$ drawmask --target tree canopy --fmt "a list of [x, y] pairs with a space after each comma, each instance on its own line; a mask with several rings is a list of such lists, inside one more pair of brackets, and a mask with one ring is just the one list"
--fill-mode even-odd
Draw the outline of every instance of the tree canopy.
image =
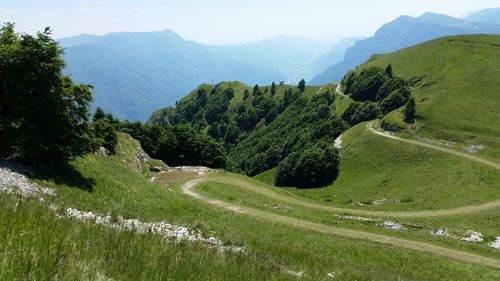
[[61, 57], [63, 51], [51, 37], [51, 30], [48, 28], [34, 36], [26, 34], [19, 34], [14, 31], [14, 24], [6, 23], [0, 30], [0, 154], [5, 157], [17, 157], [27, 160], [46, 162], [63, 162], [73, 157], [83, 155], [91, 149], [88, 124], [89, 112], [89, 104], [92, 99], [90, 85], [74, 84], [70, 78], [62, 73], [65, 64]]

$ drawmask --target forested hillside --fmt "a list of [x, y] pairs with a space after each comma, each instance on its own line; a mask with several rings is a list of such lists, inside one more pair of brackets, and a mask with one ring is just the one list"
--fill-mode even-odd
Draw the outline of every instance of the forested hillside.
[[276, 185], [308, 187], [322, 186], [331, 183], [338, 173], [338, 154], [333, 148], [333, 141], [351, 126], [363, 121], [378, 118], [395, 109], [401, 107], [410, 100], [411, 94], [408, 82], [393, 75], [392, 66], [388, 65], [385, 70], [381, 68], [372, 68], [359, 74], [352, 72], [345, 77], [342, 88], [355, 100], [346, 105], [340, 101], [348, 98], [337, 92], [338, 88], [334, 85], [319, 87], [306, 86], [303, 79], [297, 86], [283, 85], [258, 86], [250, 87], [238, 82], [222, 83], [215, 85], [202, 85], [186, 97], [177, 103], [175, 108], [167, 108], [154, 112], [147, 123], [168, 126], [179, 124], [188, 124], [199, 132], [204, 133], [223, 143], [227, 154], [236, 169], [252, 176], [277, 167]]

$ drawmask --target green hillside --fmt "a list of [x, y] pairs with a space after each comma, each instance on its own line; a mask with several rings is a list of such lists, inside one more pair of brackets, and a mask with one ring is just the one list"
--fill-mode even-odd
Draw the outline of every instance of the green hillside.
[[[412, 89], [417, 101], [417, 125], [409, 136], [435, 139], [452, 146], [457, 150], [461, 150], [470, 145], [483, 145], [485, 148], [476, 153], [495, 159], [500, 159], [500, 127], [499, 123], [500, 113], [498, 106], [500, 99], [500, 51], [500, 36], [490, 35], [470, 35], [441, 38], [389, 54], [373, 56], [367, 63], [363, 64], [361, 68], [376, 66], [384, 67], [389, 63], [393, 65], [394, 73], [413, 82]], [[397, 122], [398, 114], [393, 112], [387, 120]]]
[[[1, 197], [0, 217], [2, 222], [0, 243], [1, 247], [0, 277], [7, 280], [25, 279], [74, 280], [187, 280], [200, 279], [223, 280], [330, 280], [332, 275], [342, 280], [396, 280], [401, 278], [419, 280], [441, 280], [460, 275], [462, 280], [495, 280], [499, 274], [495, 268], [472, 263], [466, 260], [454, 260], [397, 246], [365, 241], [361, 238], [338, 236], [328, 230], [336, 222], [329, 219], [331, 213], [318, 213], [309, 208], [302, 209], [291, 205], [300, 212], [293, 214], [286, 209], [273, 211], [317, 223], [324, 223], [326, 231], [301, 227], [285, 221], [272, 222], [275, 215], [266, 209], [266, 217], [253, 217], [234, 213], [187, 196], [181, 187], [190, 180], [208, 178], [216, 181], [223, 180], [222, 190], [231, 191], [232, 184], [242, 180], [252, 185], [252, 180], [245, 177], [221, 172], [214, 172], [201, 176], [196, 172], [173, 170], [166, 173], [143, 176], [134, 164], [137, 156], [143, 154], [137, 142], [121, 133], [116, 155], [107, 157], [89, 155], [71, 162], [73, 173], [65, 170], [40, 171], [32, 178], [41, 185], [55, 189], [58, 195], [42, 204], [35, 200], [23, 200], [7, 195]], [[222, 239], [226, 245], [236, 245], [245, 247], [245, 253], [220, 252], [197, 243], [175, 243], [153, 235], [114, 230], [102, 226], [56, 217], [48, 206], [55, 203], [60, 206], [111, 215], [116, 218], [136, 218], [142, 221], [164, 221], [201, 230], [204, 234]], [[375, 225], [362, 226], [363, 231], [383, 234], [385, 241], [391, 241], [393, 236], [425, 241], [432, 250], [433, 244], [460, 249], [455, 244], [435, 239], [429, 244], [428, 235], [411, 233], [401, 234], [377, 230]], [[492, 257], [497, 255], [485, 249], [486, 243], [461, 249], [459, 253], [473, 252]], [[243, 193], [242, 204], [256, 201], [261, 209], [263, 197]], [[346, 222], [339, 225], [347, 229], [360, 229], [360, 225]], [[211, 184], [210, 190], [217, 190], [218, 184]], [[85, 188], [85, 181], [92, 188]]]

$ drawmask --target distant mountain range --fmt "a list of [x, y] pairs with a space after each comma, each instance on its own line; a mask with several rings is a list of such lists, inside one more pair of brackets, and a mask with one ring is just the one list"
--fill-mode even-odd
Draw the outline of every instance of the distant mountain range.
[[171, 30], [158, 32], [136, 33], [114, 33], [102, 36], [81, 35], [60, 40], [60, 44], [66, 48], [64, 58], [67, 63], [66, 71], [76, 82], [93, 84], [94, 107], [99, 106], [121, 119], [138, 120], [145, 121], [154, 110], [167, 105], [172, 105], [194, 87], [202, 83], [217, 83], [224, 80], [228, 81], [240, 80], [250, 84], [268, 84], [274, 81], [280, 81], [286, 78], [279, 72], [261, 68], [214, 53], [204, 46], [193, 42], [186, 41]]
[[318, 71], [311, 66], [311, 63], [321, 55], [327, 52], [332, 46], [323, 44], [313, 40], [283, 35], [272, 39], [267, 39], [252, 43], [237, 45], [215, 46], [207, 46], [213, 53], [251, 65], [281, 73], [285, 77], [284, 81], [288, 83], [296, 83], [303, 78], [309, 80], [319, 73]]
[[500, 9], [487, 9], [467, 16], [463, 20], [443, 15], [428, 13], [416, 18], [403, 16], [381, 27], [374, 36], [366, 39], [360, 38], [346, 38], [332, 48], [311, 40], [288, 36], [283, 36], [240, 45], [216, 46], [205, 45], [186, 40], [170, 30], [155, 32], [134, 32], [113, 33], [101, 36], [89, 35], [80, 35], [58, 40], [65, 49], [66, 71], [76, 82], [92, 84], [94, 97], [93, 108], [99, 106], [121, 119], [145, 121], [155, 109], [171, 106], [192, 89], [203, 83], [215, 84], [221, 81], [240, 81], [250, 85], [284, 81], [293, 85], [303, 77], [315, 86], [340, 80], [347, 71], [362, 63], [374, 54], [391, 52], [436, 38], [451, 35], [483, 33], [492, 34], [500, 34]]
[[310, 83], [316, 85], [340, 81], [344, 74], [350, 69], [354, 68], [368, 59], [373, 55], [387, 53], [418, 44], [423, 42], [441, 37], [453, 35], [472, 34], [500, 34], [500, 9], [487, 9], [473, 14], [463, 19], [459, 19], [444, 15], [431, 13], [426, 13], [418, 17], [402, 16], [383, 26], [376, 32], [374, 36], [366, 39], [357, 41], [355, 45], [346, 51], [344, 59], [340, 62], [331, 66], [323, 73], [312, 79]]

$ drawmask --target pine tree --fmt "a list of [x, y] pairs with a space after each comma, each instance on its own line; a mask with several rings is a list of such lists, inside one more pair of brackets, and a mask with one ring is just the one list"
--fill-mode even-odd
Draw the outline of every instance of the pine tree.
[[299, 82], [298, 86], [298, 90], [299, 89], [302, 94], [305, 90], [306, 83], [304, 79], [303, 79]]
[[93, 117], [93, 120], [91, 121], [95, 122], [99, 120], [101, 120], [106, 118], [106, 113], [101, 109], [103, 108], [97, 107], [96, 111]]
[[274, 81], [271, 86], [271, 94], [273, 97], [276, 93], [276, 85]]
[[385, 70], [385, 73], [387, 76], [392, 78], [393, 77], [393, 73], [392, 66], [390, 63], [389, 66], [388, 64]]
[[404, 113], [405, 121], [408, 123], [412, 123], [414, 122], [416, 110], [415, 109], [415, 101], [413, 97], [406, 103], [406, 104], [404, 108]]

